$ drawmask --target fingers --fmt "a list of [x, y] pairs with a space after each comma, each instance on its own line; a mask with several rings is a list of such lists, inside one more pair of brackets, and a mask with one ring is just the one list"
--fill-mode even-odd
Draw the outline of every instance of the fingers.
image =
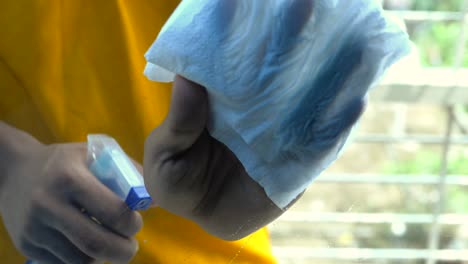
[[313, 8], [313, 0], [291, 0], [284, 2], [284, 6], [282, 10], [275, 34], [276, 38], [276, 47], [280, 50], [288, 49], [291, 44], [294, 43], [297, 38], [307, 24], [312, 14]]
[[[364, 52], [364, 46], [360, 38], [350, 37], [348, 41], [341, 47], [338, 52], [323, 65], [318, 73], [316, 78], [310, 83], [306, 83], [304, 88], [308, 91], [288, 115], [281, 125], [281, 130], [283, 130], [282, 141], [282, 145], [288, 148], [298, 146], [309, 146], [314, 143], [318, 143], [315, 131], [321, 130], [324, 125], [323, 119], [327, 118], [327, 111], [329, 111], [338, 95], [345, 92], [346, 83], [352, 74], [360, 66]], [[354, 116], [360, 112], [361, 102], [358, 102], [350, 106]], [[330, 141], [324, 145], [324, 148], [334, 144]], [[347, 112], [347, 108], [340, 108]], [[333, 121], [332, 124], [339, 124]], [[327, 135], [328, 138], [332, 138]]]
[[303, 29], [312, 15], [313, 7], [313, 0], [291, 0], [285, 2], [285, 24], [284, 26], [288, 29], [286, 35], [293, 36], [298, 36]]
[[[145, 184], [148, 186], [148, 190], [156, 203], [159, 205], [164, 202], [162, 198], [168, 189], [163, 186], [174, 186], [174, 184], [164, 184], [171, 182], [177, 182], [181, 179], [185, 182], [187, 182], [185, 174], [192, 175], [194, 173], [189, 173], [193, 164], [186, 160], [179, 159], [183, 153], [192, 148], [205, 130], [208, 117], [208, 98], [205, 89], [199, 85], [177, 75], [173, 88], [170, 110], [168, 116], [162, 125], [154, 130], [147, 139], [145, 144], [144, 167]], [[169, 167], [172, 172], [177, 171], [177, 173], [156, 173]], [[188, 201], [181, 198], [189, 195], [185, 193], [175, 197], [177, 201], [183, 200]], [[185, 203], [180, 209], [190, 207], [190, 204]], [[171, 162], [177, 159], [177, 165]]]
[[34, 260], [34, 263], [47, 264], [65, 264], [65, 262], [64, 262], [48, 251], [42, 248], [30, 244], [28, 245], [23, 247], [24, 252], [28, 252], [28, 257], [32, 260]]
[[141, 216], [138, 212], [131, 211], [122, 199], [121, 199], [104, 185], [84, 167], [77, 172], [81, 175], [80, 180], [75, 183], [72, 200], [81, 208], [84, 208], [88, 214], [96, 218], [101, 224], [124, 237], [132, 237], [140, 230], [143, 224]]
[[208, 113], [208, 101], [207, 94], [204, 88], [182, 77], [177, 76], [173, 86], [172, 96], [170, 110], [168, 116], [162, 125], [158, 128], [149, 136], [145, 145], [145, 153], [154, 156], [162, 154], [173, 156], [185, 151], [192, 146], [203, 131], [206, 125]]
[[314, 136], [314, 144], [317, 150], [321, 150], [329, 148], [333, 146], [337, 143], [338, 139], [342, 134], [353, 126], [358, 120], [362, 114], [365, 106], [364, 101], [360, 98], [355, 98], [349, 102], [344, 106], [342, 111], [329, 120], [324, 121], [323, 124], [318, 125], [312, 132]]
[[[160, 207], [182, 216], [190, 218], [189, 214], [197, 205], [209, 186], [211, 175], [206, 170], [209, 161], [215, 162], [220, 160], [218, 157], [212, 159], [213, 156], [209, 154], [211, 147], [208, 136], [208, 132], [206, 130], [188, 151], [176, 160], [170, 160], [162, 164], [157, 162], [145, 172], [145, 175], [148, 179], [147, 187], [153, 198], [157, 202]], [[221, 177], [223, 175], [216, 175]]]
[[94, 259], [112, 261], [110, 262], [128, 263], [135, 254], [138, 248], [137, 242], [133, 239], [125, 238], [114, 233], [93, 221], [93, 220], [84, 214], [72, 207], [64, 206], [53, 214], [59, 218], [55, 219], [50, 219], [49, 224], [60, 232], [77, 248], [86, 255]]
[[225, 38], [229, 37], [230, 31], [231, 26], [238, 7], [238, 1], [219, 1], [215, 6], [213, 13], [216, 17], [216, 22], [211, 25], [215, 30], [217, 38], [218, 36], [222, 40]]
[[40, 232], [35, 234], [37, 237], [36, 241], [41, 242], [45, 242], [46, 239], [48, 243], [38, 244], [35, 246], [40, 247], [49, 252], [55, 257], [61, 261], [58, 263], [90, 263], [94, 260], [88, 256], [81, 251], [75, 246], [62, 234], [56, 230], [49, 227], [40, 228]]
[[[94, 259], [127, 263], [136, 253], [137, 245], [136, 241], [128, 238], [134, 236], [142, 226], [142, 220], [139, 214], [130, 210], [122, 199], [115, 194], [99, 181], [87, 168], [85, 158], [80, 161], [73, 163], [73, 166], [67, 165], [61, 173], [61, 183], [68, 183], [62, 187], [67, 189], [65, 196], [58, 200], [52, 199], [48, 202], [49, 210], [47, 224], [49, 228], [55, 230], [47, 235], [48, 240], [44, 247], [65, 263], [90, 263]], [[80, 146], [76, 146], [78, 157], [85, 157], [85, 150]], [[97, 219], [99, 224], [92, 220], [89, 215]], [[80, 209], [84, 208], [88, 214], [83, 214]]]

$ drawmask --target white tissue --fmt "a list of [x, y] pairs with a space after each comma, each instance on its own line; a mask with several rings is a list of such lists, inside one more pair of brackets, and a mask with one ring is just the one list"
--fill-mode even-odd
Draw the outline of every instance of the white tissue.
[[145, 73], [151, 80], [163, 82], [173, 81], [175, 73], [206, 87], [210, 98], [211, 114], [209, 129], [211, 135], [225, 144], [235, 153], [251, 177], [263, 187], [270, 198], [278, 207], [284, 208], [309, 186], [312, 180], [335, 160], [347, 139], [351, 128], [362, 111], [364, 98], [368, 90], [379, 79], [386, 69], [409, 51], [409, 43], [407, 34], [385, 17], [378, 2], [371, 0], [183, 0], [145, 56], [148, 62]]

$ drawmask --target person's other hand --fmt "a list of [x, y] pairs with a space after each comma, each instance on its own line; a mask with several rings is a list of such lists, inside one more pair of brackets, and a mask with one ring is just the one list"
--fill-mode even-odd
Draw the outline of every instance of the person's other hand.
[[243, 237], [266, 225], [283, 213], [267, 196], [263, 188], [248, 175], [240, 162], [227, 147], [209, 135], [206, 129], [208, 114], [208, 98], [204, 88], [181, 77], [177, 77], [174, 84], [170, 112], [165, 121], [150, 134], [145, 143], [144, 170], [145, 183], [156, 204], [171, 212], [195, 222], [208, 232], [220, 238], [227, 240], [235, 240]]
[[[7, 170], [7, 176], [0, 193], [0, 214], [15, 246], [27, 257], [42, 263], [89, 263], [97, 261], [110, 261], [114, 263], [128, 263], [137, 251], [138, 246], [136, 241], [133, 237], [142, 226], [141, 216], [137, 213], [130, 211], [122, 200], [103, 185], [97, 179], [87, 168], [86, 159], [86, 144], [77, 143], [73, 144], [50, 145], [46, 146], [34, 141], [28, 145], [22, 153], [9, 166]], [[93, 216], [94, 220], [88, 216]]]

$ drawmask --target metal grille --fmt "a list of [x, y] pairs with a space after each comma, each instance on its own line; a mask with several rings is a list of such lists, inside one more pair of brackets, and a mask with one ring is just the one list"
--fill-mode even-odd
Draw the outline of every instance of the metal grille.
[[[465, 52], [468, 21], [468, 0], [465, 0], [461, 12], [392, 11], [388, 11], [407, 21], [458, 21], [461, 25], [461, 30], [458, 41], [454, 44], [455, 56], [453, 68], [449, 69], [421, 69], [416, 76], [394, 76], [390, 79], [386, 79], [370, 98], [374, 100], [385, 102], [396, 102], [408, 104], [429, 103], [443, 105], [447, 118], [444, 136], [401, 134], [396, 135], [370, 134], [358, 136], [355, 141], [362, 143], [375, 143], [382, 144], [410, 142], [415, 142], [422, 144], [442, 146], [440, 155], [441, 167], [439, 175], [424, 175], [416, 177], [405, 175], [329, 174], [321, 176], [316, 180], [315, 184], [327, 184], [331, 183], [348, 184], [411, 185], [430, 185], [436, 187], [436, 201], [431, 214], [371, 213], [361, 213], [341, 212], [319, 213], [292, 210], [281, 217], [278, 222], [305, 224], [327, 223], [344, 224], [388, 224], [399, 222], [410, 224], [427, 224], [431, 226], [426, 248], [421, 249], [395, 248], [336, 248], [332, 247], [318, 248], [305, 247], [301, 246], [276, 245], [273, 239], [274, 252], [280, 259], [288, 259], [290, 263], [321, 263], [316, 260], [334, 260], [340, 263], [370, 261], [377, 263], [388, 263], [379, 261], [396, 261], [400, 263], [413, 260], [424, 260], [426, 264], [434, 264], [438, 261], [459, 261], [453, 263], [468, 263], [468, 249], [452, 250], [440, 249], [441, 225], [462, 225], [468, 223], [468, 214], [445, 214], [446, 190], [447, 186], [468, 186], [468, 176], [460, 175], [447, 175], [447, 162], [450, 149], [455, 145], [468, 147], [468, 136], [464, 135], [453, 136], [453, 127], [457, 125], [457, 121], [454, 106], [458, 104], [468, 104], [468, 69], [462, 69], [462, 59]], [[275, 235], [275, 223], [271, 227]]]

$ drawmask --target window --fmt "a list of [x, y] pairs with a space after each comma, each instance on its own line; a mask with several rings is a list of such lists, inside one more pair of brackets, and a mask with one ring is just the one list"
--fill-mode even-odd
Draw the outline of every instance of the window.
[[468, 18], [468, 1], [388, 0], [383, 3], [389, 15], [401, 20], [406, 27], [415, 45], [414, 53], [393, 68], [379, 86], [371, 93], [369, 106], [361, 121], [353, 142], [334, 165], [316, 180], [303, 197], [292, 209], [270, 226], [275, 253], [281, 263], [444, 263], [468, 264], [468, 106], [468, 54], [467, 50]]

